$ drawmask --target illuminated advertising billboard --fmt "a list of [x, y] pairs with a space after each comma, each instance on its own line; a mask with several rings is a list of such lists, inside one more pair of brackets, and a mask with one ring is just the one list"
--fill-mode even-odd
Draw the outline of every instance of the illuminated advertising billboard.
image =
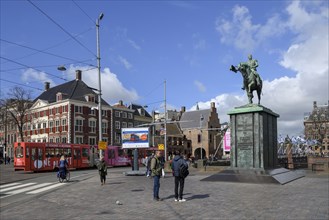
[[122, 148], [148, 148], [149, 146], [149, 129], [148, 127], [146, 128], [122, 128]]

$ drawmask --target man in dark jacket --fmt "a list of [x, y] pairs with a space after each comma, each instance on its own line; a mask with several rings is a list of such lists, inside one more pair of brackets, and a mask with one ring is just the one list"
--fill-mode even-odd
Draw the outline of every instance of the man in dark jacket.
[[[174, 201], [184, 202], [186, 201], [183, 197], [184, 184], [185, 178], [180, 176], [180, 166], [182, 163], [186, 163], [186, 162], [182, 156], [181, 156], [179, 151], [178, 150], [174, 152], [175, 156], [173, 160], [172, 161], [172, 166], [173, 174], [175, 178], [175, 199]], [[179, 195], [178, 192], [178, 186], [179, 188]]]

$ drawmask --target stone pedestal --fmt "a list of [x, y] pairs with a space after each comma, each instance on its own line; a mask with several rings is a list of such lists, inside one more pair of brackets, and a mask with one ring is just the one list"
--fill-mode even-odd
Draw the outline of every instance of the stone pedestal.
[[262, 170], [277, 168], [277, 118], [280, 116], [267, 108], [260, 105], [248, 104], [248, 105], [237, 107], [229, 112], [230, 117], [231, 135], [231, 168], [253, 169]]
[[208, 178], [211, 181], [229, 181], [238, 182], [261, 183], [277, 183], [284, 184], [305, 176], [304, 174], [293, 172], [284, 168], [279, 168], [277, 162], [278, 162], [277, 151], [277, 118], [280, 116], [264, 106], [252, 104], [248, 104], [248, 105], [237, 107], [229, 112], [230, 117], [231, 141], [231, 168]]

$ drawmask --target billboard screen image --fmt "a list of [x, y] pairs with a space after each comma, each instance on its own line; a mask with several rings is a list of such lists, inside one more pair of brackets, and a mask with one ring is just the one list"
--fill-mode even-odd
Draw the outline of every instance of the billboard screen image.
[[122, 128], [122, 148], [148, 148], [149, 146], [149, 129], [147, 128]]

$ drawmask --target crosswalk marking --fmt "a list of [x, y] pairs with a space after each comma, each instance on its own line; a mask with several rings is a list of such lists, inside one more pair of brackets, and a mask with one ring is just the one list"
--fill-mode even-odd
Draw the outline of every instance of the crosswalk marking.
[[43, 187], [49, 185], [53, 183], [42, 183], [40, 184], [39, 184], [28, 187], [16, 190], [8, 192], [8, 194], [12, 194], [12, 195], [28, 191]]
[[20, 183], [12, 183], [10, 184], [0, 185], [0, 189], [7, 187], [13, 186], [18, 184]]
[[39, 193], [55, 188], [66, 185], [66, 183], [47, 182], [38, 184], [38, 183], [33, 182], [31, 183], [27, 183], [23, 184], [19, 183], [12, 183], [8, 184], [0, 185], [0, 192], [1, 194], [0, 199], [2, 199], [11, 196], [21, 193], [30, 194], [35, 194]]
[[36, 190], [29, 192], [25, 193], [28, 194], [36, 194], [47, 190], [61, 186], [62, 186], [66, 183], [57, 183], [57, 184], [46, 187]]
[[21, 188], [27, 186], [37, 184], [35, 183], [25, 183], [27, 184], [23, 184], [10, 187], [6, 188], [2, 188], [0, 189], [0, 193], [12, 190], [19, 188]]

